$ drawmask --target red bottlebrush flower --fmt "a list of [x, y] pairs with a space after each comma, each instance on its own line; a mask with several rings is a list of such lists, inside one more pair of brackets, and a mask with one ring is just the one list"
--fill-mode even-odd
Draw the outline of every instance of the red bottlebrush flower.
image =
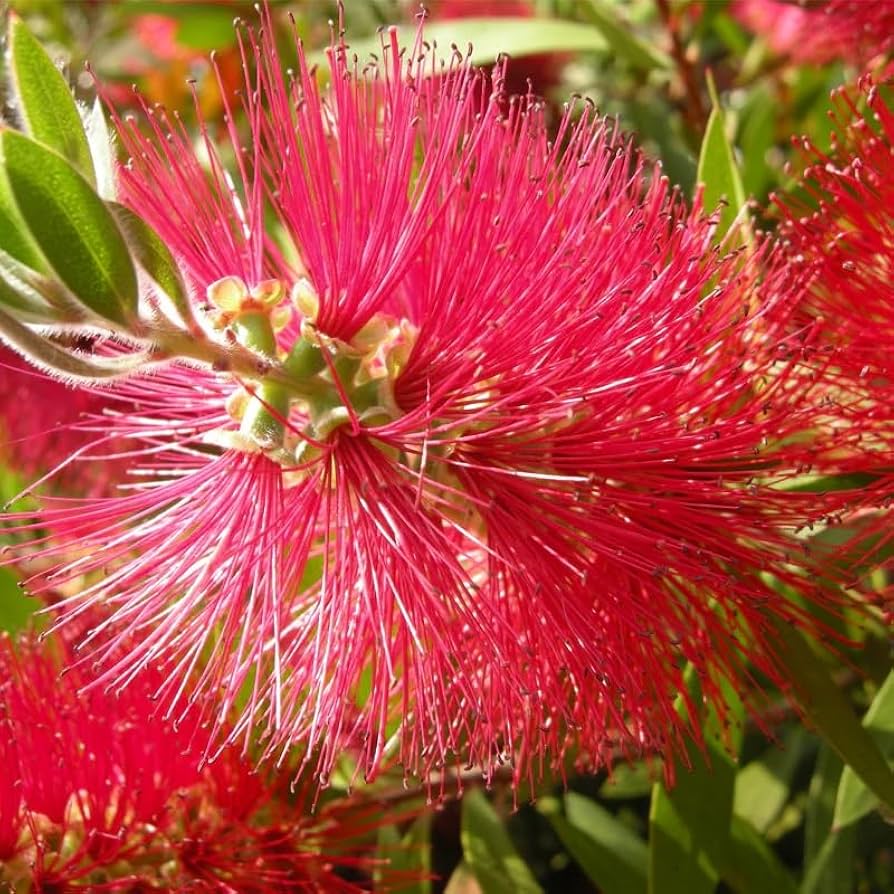
[[25, 476], [43, 476], [50, 472], [59, 486], [78, 493], [95, 492], [104, 489], [120, 470], [120, 464], [108, 461], [108, 454], [115, 452], [110, 445], [98, 443], [97, 433], [101, 428], [100, 416], [105, 404], [102, 394], [72, 387], [32, 367], [4, 346], [0, 344], [0, 460]]
[[801, 145], [809, 165], [803, 175], [803, 197], [775, 197], [785, 216], [781, 231], [794, 261], [813, 272], [813, 284], [802, 305], [807, 316], [824, 320], [825, 338], [843, 348], [835, 358], [852, 380], [871, 388], [877, 401], [894, 386], [894, 289], [891, 284], [894, 264], [894, 109], [868, 77], [860, 83], [869, 111], [865, 114], [858, 111], [851, 91], [838, 91], [835, 112], [837, 125], [832, 148], [827, 154], [805, 140]]
[[[140, 409], [109, 422], [143, 451], [141, 484], [124, 496], [45, 509], [39, 523], [64, 527], [83, 549], [74, 560], [48, 542], [41, 547], [60, 564], [28, 582], [32, 590], [67, 584], [69, 617], [101, 604], [111, 615], [84, 639], [92, 660], [102, 663], [99, 685], [124, 686], [150, 664], [162, 668], [158, 690], [169, 716], [188, 715], [194, 702], [234, 741], [259, 731], [271, 756], [301, 742], [325, 779], [338, 753], [351, 749], [367, 776], [393, 761], [424, 777], [450, 763], [476, 762], [487, 775], [508, 759], [518, 782], [574, 745], [598, 764], [614, 749], [671, 751], [686, 727], [674, 708], [686, 661], [696, 667], [706, 699], [721, 706], [720, 685], [750, 662], [777, 680], [767, 613], [800, 622], [800, 610], [764, 589], [764, 571], [791, 579], [792, 534], [816, 502], [777, 487], [811, 463], [817, 450], [800, 437], [813, 423], [815, 377], [799, 375], [813, 332], [790, 332], [792, 278], [761, 249], [724, 257], [714, 245], [715, 225], [698, 207], [689, 211], [660, 174], [588, 107], [567, 112], [552, 143], [536, 103], [504, 100], [499, 70], [490, 92], [462, 59], [433, 81], [421, 39], [405, 54], [391, 33], [382, 66], [361, 72], [340, 43], [330, 49], [331, 90], [323, 95], [300, 49], [295, 77], [287, 81], [269, 30], [242, 32], [244, 53], [255, 65], [243, 92], [253, 142], [245, 146], [231, 123], [236, 173], [229, 174], [209, 138], [210, 173], [203, 172], [187, 134], [162, 112], [148, 111], [151, 136], [118, 119], [120, 138], [133, 158], [120, 174], [122, 199], [156, 228], [179, 258], [216, 325], [284, 365], [295, 379], [243, 378], [180, 366], [118, 386]], [[264, 224], [268, 210], [282, 225], [276, 241]]]
[[799, 64], [810, 63], [822, 64], [835, 60], [850, 61], [867, 60], [880, 53], [889, 53], [894, 47], [894, 6], [887, 0], [733, 0], [730, 11], [743, 25], [763, 37], [776, 54], [787, 56]]
[[271, 892], [357, 892], [368, 889], [372, 868], [390, 872], [369, 857], [369, 832], [388, 819], [377, 804], [333, 800], [312, 815], [301, 812], [306, 799], [281, 790], [267, 778], [253, 773], [249, 764], [231, 748], [203, 767], [195, 713], [178, 727], [158, 720], [153, 694], [160, 677], [150, 672], [116, 695], [101, 692], [95, 687], [82, 691], [91, 680], [80, 668], [60, 678], [60, 668], [70, 657], [66, 644], [57, 638], [40, 646], [33, 641], [0, 642], [0, 756], [4, 759], [0, 790], [0, 885], [59, 891], [142, 890]]

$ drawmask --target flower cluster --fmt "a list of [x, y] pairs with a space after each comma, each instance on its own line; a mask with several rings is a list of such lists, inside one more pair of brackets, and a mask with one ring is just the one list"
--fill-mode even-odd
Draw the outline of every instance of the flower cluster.
[[[827, 154], [805, 140], [801, 143], [809, 164], [803, 176], [804, 193], [801, 198], [781, 197], [777, 200], [785, 212], [783, 232], [793, 262], [814, 269], [813, 285], [804, 301], [805, 312], [827, 322], [828, 336], [844, 348], [835, 362], [846, 366], [851, 378], [872, 389], [874, 400], [891, 393], [894, 371], [891, 349], [894, 344], [894, 291], [891, 286], [894, 269], [894, 184], [891, 177], [894, 172], [894, 112], [878, 87], [867, 76], [858, 91], [839, 91], [836, 102], [834, 144]], [[864, 99], [869, 113], [859, 112], [856, 102]]]
[[91, 680], [80, 668], [60, 678], [61, 668], [72, 659], [68, 644], [58, 636], [40, 645], [34, 639], [0, 643], [0, 753], [4, 765], [0, 785], [0, 885], [43, 891], [109, 890], [346, 892], [363, 891], [373, 869], [382, 870], [368, 854], [368, 832], [385, 819], [377, 805], [333, 801], [313, 815], [303, 812], [303, 801], [256, 773], [234, 749], [227, 749], [202, 769], [201, 737], [195, 714], [179, 725], [159, 721], [151, 694], [159, 679], [149, 672], [117, 694], [83, 690]]
[[[367, 779], [394, 763], [426, 780], [447, 765], [478, 765], [487, 776], [509, 761], [516, 784], [574, 747], [583, 762], [678, 748], [698, 709], [692, 698], [678, 711], [686, 666], [694, 668], [704, 699], [723, 713], [722, 686], [749, 667], [780, 681], [769, 628], [777, 620], [810, 625], [809, 611], [766, 586], [770, 575], [811, 600], [825, 596], [808, 571], [795, 571], [797, 530], [828, 513], [834, 501], [785, 488], [852, 435], [845, 429], [821, 430], [828, 356], [815, 350], [819, 324], [794, 316], [803, 284], [760, 239], [735, 252], [719, 245], [716, 218], [684, 202], [616, 129], [587, 106], [569, 108], [552, 137], [533, 98], [505, 99], [502, 66], [487, 83], [459, 56], [442, 66], [419, 39], [407, 52], [389, 32], [380, 64], [363, 69], [340, 40], [329, 49], [330, 89], [323, 94], [300, 46], [295, 73], [286, 77], [270, 31], [244, 28], [246, 143], [229, 113], [233, 174], [206, 132], [199, 151], [175, 118], [146, 107], [147, 134], [131, 119], [114, 122], [130, 160], [119, 173], [119, 198], [154, 227], [179, 260], [194, 290], [195, 331], [254, 352], [255, 375], [178, 363], [121, 381], [109, 431], [132, 442], [134, 483], [125, 494], [45, 507], [37, 521], [18, 519], [55, 565], [38, 569], [27, 582], [30, 590], [68, 589], [62, 621], [108, 611], [81, 639], [99, 687], [131, 687], [154, 666], [151, 694], [182, 725], [200, 704], [217, 733], [233, 742], [257, 732], [271, 757], [299, 742], [324, 782], [341, 752], [350, 751]], [[39, 539], [48, 525], [80, 543], [77, 551]]]
[[850, 61], [859, 58], [865, 62], [877, 54], [890, 52], [894, 45], [894, 6], [887, 0], [734, 0], [731, 7], [732, 14], [745, 26], [765, 38], [775, 53], [789, 57], [799, 64], [810, 63], [821, 64], [834, 60]]

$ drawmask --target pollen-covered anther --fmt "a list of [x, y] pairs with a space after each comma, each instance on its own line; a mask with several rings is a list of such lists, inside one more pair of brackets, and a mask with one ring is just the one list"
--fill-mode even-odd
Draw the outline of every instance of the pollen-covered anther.
[[351, 344], [362, 356], [361, 365], [356, 377], [358, 385], [376, 379], [396, 379], [406, 365], [415, 343], [418, 331], [407, 319], [398, 319], [388, 314], [376, 314], [353, 338]]
[[319, 295], [308, 280], [303, 277], [294, 283], [290, 291], [290, 299], [295, 308], [299, 311], [307, 322], [314, 323], [318, 315], [320, 307]]
[[250, 288], [240, 276], [226, 276], [206, 286], [206, 294], [209, 305], [217, 310], [211, 311], [211, 319], [216, 328], [223, 329], [230, 325], [242, 315], [247, 313], [260, 312], [268, 315], [275, 330], [283, 329], [291, 318], [291, 310], [285, 302], [286, 292], [284, 284], [278, 279], [261, 280]]

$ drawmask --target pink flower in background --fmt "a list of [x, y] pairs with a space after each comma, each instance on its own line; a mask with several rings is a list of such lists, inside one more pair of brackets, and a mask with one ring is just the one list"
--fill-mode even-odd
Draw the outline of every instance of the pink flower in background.
[[207, 176], [186, 131], [162, 110], [147, 110], [148, 136], [133, 121], [115, 121], [130, 161], [120, 173], [121, 198], [155, 227], [182, 262], [206, 321], [290, 369], [294, 384], [177, 366], [118, 385], [123, 410], [109, 418], [109, 430], [134, 442], [134, 487], [117, 497], [47, 507], [34, 525], [64, 528], [82, 547], [74, 558], [52, 543], [34, 540], [58, 564], [29, 580], [29, 589], [78, 588], [62, 605], [69, 620], [100, 605], [108, 614], [81, 641], [99, 687], [136, 685], [147, 667], [157, 668], [151, 691], [181, 723], [198, 710], [231, 743], [260, 735], [268, 756], [279, 758], [299, 742], [324, 781], [345, 750], [369, 778], [393, 762], [426, 779], [446, 765], [477, 764], [487, 776], [508, 760], [516, 783], [560, 759], [569, 743], [598, 765], [615, 753], [672, 752], [688, 727], [674, 706], [690, 662], [707, 700], [723, 710], [719, 687], [749, 664], [778, 681], [768, 629], [773, 616], [809, 625], [808, 612], [767, 590], [762, 575], [770, 571], [812, 599], [825, 598], [817, 586], [788, 571], [796, 528], [812, 520], [821, 501], [777, 487], [808, 468], [824, 446], [801, 437], [813, 424], [823, 385], [801, 368], [812, 355], [815, 324], [792, 325], [800, 284], [762, 247], [728, 256], [715, 246], [715, 221], [683, 202], [610, 123], [586, 107], [569, 111], [551, 142], [538, 105], [506, 98], [458, 57], [435, 79], [421, 40], [404, 52], [390, 34], [379, 67], [360, 68], [340, 43], [330, 48], [331, 88], [323, 94], [300, 48], [295, 76], [286, 80], [268, 29], [240, 32], [246, 56], [255, 63], [243, 91], [252, 140], [244, 144], [230, 116], [233, 173], [206, 134]]
[[877, 54], [890, 52], [894, 46], [894, 5], [887, 0], [782, 0], [732, 0], [731, 14], [750, 30], [763, 37], [776, 54], [788, 56], [797, 63], [825, 63], [835, 60], [850, 62], [859, 59], [865, 62]]
[[102, 431], [102, 409], [109, 403], [102, 392], [74, 388], [33, 368], [11, 351], [0, 344], [0, 458], [11, 468], [28, 477], [41, 477], [53, 471], [55, 484], [80, 494], [102, 490], [120, 473], [121, 463], [105, 459], [115, 448], [109, 443], [102, 444], [97, 433]]
[[214, 762], [200, 769], [202, 752], [196, 712], [178, 726], [158, 721], [152, 693], [160, 678], [151, 671], [115, 695], [88, 688], [90, 677], [79, 669], [60, 678], [61, 667], [71, 659], [68, 646], [58, 636], [39, 646], [33, 639], [0, 642], [0, 756], [4, 760], [0, 787], [0, 882], [16, 890], [157, 890], [215, 892], [357, 892], [367, 889], [373, 867], [389, 876], [390, 870], [370, 858], [369, 832], [389, 819], [378, 805], [333, 800], [313, 814], [303, 812], [306, 800], [252, 772], [251, 766], [232, 749], [225, 750]]

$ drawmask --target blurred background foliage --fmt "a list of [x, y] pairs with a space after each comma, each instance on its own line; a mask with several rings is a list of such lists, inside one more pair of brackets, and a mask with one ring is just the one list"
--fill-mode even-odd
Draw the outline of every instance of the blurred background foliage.
[[[370, 788], [385, 803], [417, 805], [418, 818], [382, 830], [378, 848], [398, 866], [431, 876], [400, 890], [457, 894], [552, 891], [618, 894], [752, 894], [881, 894], [894, 891], [894, 825], [825, 739], [806, 728], [785, 692], [768, 690], [758, 716], [736, 715], [731, 729], [721, 730], [706, 717], [704, 750], [693, 748], [688, 766], [662, 767], [659, 761], [618, 766], [612, 775], [578, 776], [570, 764], [566, 780], [547, 780], [514, 803], [511, 789], [496, 781], [490, 794], [479, 790], [474, 776], [448, 782], [445, 804], [426, 808], [417, 793], [404, 791], [400, 777], [382, 778]], [[487, 66], [500, 51], [510, 54], [510, 90], [525, 90], [527, 83], [549, 102], [553, 122], [570, 94], [579, 94], [613, 117], [687, 195], [694, 190], [700, 160], [712, 199], [728, 192], [717, 186], [731, 164], [763, 225], [773, 227], [770, 193], [790, 185], [785, 166], [800, 163], [791, 137], [806, 134], [821, 148], [829, 143], [829, 90], [855, 81], [861, 70], [851, 59], [801, 66], [744, 27], [724, 0], [431, 0], [427, 39], [465, 50], [474, 41], [474, 60]], [[11, 4], [55, 57], [65, 62], [81, 98], [89, 99], [95, 86], [84, 66], [88, 60], [117, 106], [136, 106], [132, 84], [150, 101], [181, 110], [184, 123], [196, 131], [196, 105], [212, 131], [223, 126], [222, 88], [229, 93], [241, 85], [241, 59], [232, 24], [235, 17], [254, 17], [253, 4], [231, 0], [15, 0]], [[824, 660], [832, 680], [890, 759], [894, 759], [894, 698], [890, 630], [846, 617], [831, 619], [854, 645]], [[411, 33], [420, 5], [410, 0], [344, 0], [348, 40], [361, 57], [378, 47], [377, 28], [396, 23]], [[314, 53], [324, 49], [339, 7], [324, 0], [271, 1], [284, 46], [293, 27]], [[0, 571], [0, 627], [13, 632], [27, 623], [37, 604], [20, 593], [10, 570]], [[0, 465], [0, 503], [21, 492], [23, 477]], [[868, 568], [855, 585], [884, 599], [885, 572]], [[835, 527], [836, 544], [814, 536], [818, 550], [860, 540], [859, 525]], [[706, 140], [713, 103], [708, 81], [713, 80], [723, 115], [714, 117], [713, 145]], [[352, 768], [347, 760], [342, 779], [333, 778], [333, 796], [348, 786]], [[662, 781], [672, 774], [677, 784], [668, 790]], [[218, 74], [208, 60], [214, 49]]]

